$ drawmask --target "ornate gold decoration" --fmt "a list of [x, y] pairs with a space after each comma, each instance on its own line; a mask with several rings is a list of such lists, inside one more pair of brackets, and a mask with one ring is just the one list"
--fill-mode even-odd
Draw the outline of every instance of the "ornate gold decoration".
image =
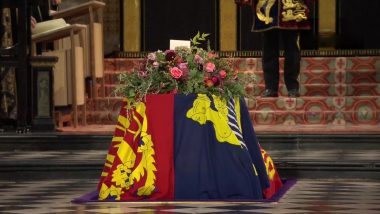
[[[269, 24], [273, 22], [273, 17], [270, 17], [270, 11], [275, 3], [277, 1], [275, 0], [259, 0], [256, 7], [256, 12], [258, 19], [266, 24]], [[265, 11], [265, 15], [263, 12], [261, 11]]]

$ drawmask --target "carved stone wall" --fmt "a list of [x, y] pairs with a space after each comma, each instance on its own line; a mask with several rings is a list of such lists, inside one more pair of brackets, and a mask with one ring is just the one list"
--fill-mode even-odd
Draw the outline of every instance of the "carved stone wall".
[[[0, 65], [0, 121], [6, 118], [10, 118], [15, 119], [17, 116], [17, 112], [16, 89], [16, 85], [15, 68], [11, 67], [5, 67]], [[11, 20], [11, 15], [9, 9], [3, 9], [0, 14], [2, 17], [2, 23], [1, 23], [4, 27], [5, 32], [0, 43], [0, 47], [3, 48], [9, 47], [13, 45], [12, 37]], [[0, 124], [1, 127], [1, 121]]]

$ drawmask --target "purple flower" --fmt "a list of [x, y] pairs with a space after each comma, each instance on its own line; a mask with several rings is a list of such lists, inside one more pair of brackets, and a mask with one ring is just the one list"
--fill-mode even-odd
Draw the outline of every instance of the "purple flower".
[[203, 59], [200, 55], [196, 54], [194, 58], [194, 62], [200, 64], [204, 63], [203, 62]]
[[185, 76], [189, 73], [188, 63], [180, 63], [178, 66], [179, 69], [182, 70]]

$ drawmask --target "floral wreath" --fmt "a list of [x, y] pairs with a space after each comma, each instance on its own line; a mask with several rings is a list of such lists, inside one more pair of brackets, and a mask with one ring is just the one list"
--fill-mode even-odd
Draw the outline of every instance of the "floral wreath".
[[204, 41], [209, 34], [199, 33], [191, 39], [191, 47], [179, 47], [174, 50], [158, 51], [149, 53], [144, 61], [139, 68], [136, 68], [129, 72], [123, 73], [119, 75], [120, 84], [115, 91], [116, 94], [124, 96], [128, 101], [130, 107], [135, 105], [139, 102], [145, 100], [146, 94], [202, 94], [215, 95], [225, 99], [245, 96], [245, 87], [248, 83], [252, 83], [253, 78], [248, 75], [244, 75], [236, 70], [234, 70], [232, 65], [233, 61], [229, 58], [220, 58], [217, 53], [209, 49], [203, 49], [198, 46]]

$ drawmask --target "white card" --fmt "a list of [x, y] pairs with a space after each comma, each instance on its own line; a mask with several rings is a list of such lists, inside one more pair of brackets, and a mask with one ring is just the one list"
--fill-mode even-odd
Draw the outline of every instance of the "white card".
[[188, 40], [170, 40], [170, 50], [174, 50], [177, 47], [186, 47], [190, 48], [190, 41]]

